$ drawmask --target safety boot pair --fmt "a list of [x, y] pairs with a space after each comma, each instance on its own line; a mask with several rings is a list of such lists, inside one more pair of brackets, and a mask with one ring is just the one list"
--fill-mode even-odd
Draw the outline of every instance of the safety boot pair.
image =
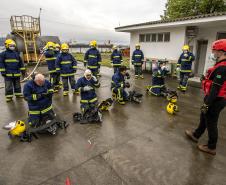
[[76, 95], [80, 94], [80, 92], [77, 88], [77, 90], [74, 89], [72, 90], [73, 94], [78, 94]]

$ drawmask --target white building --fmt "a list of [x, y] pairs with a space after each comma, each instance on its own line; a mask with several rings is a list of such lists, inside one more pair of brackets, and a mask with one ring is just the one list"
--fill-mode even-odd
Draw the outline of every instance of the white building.
[[182, 46], [185, 44], [189, 44], [191, 50], [196, 57], [196, 59], [193, 65], [193, 71], [196, 76], [199, 76], [204, 73], [209, 66], [213, 65], [213, 63], [210, 59], [211, 50], [211, 46], [212, 42], [218, 39], [222, 38], [226, 38], [226, 12], [222, 13], [216, 13], [177, 19], [171, 20], [163, 20], [131, 25], [123, 26], [114, 29], [118, 32], [130, 32], [130, 45], [131, 55], [136, 43], [140, 43], [143, 51], [146, 58], [155, 59], [165, 59], [165, 58], [171, 62], [175, 62], [176, 63], [182, 51]]

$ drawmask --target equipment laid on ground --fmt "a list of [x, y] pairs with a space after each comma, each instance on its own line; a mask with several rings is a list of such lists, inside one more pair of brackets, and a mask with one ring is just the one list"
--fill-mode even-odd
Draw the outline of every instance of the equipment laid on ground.
[[20, 120], [12, 122], [8, 124], [3, 127], [4, 129], [9, 130], [8, 135], [11, 138], [15, 137], [19, 137], [21, 142], [22, 141], [27, 142], [31, 142], [33, 137], [36, 137], [34, 138], [38, 139], [37, 133], [38, 134], [48, 133], [52, 135], [56, 135], [58, 129], [65, 129], [70, 125], [66, 122], [61, 120], [55, 116], [54, 118], [50, 119], [48, 117], [44, 117], [42, 121], [38, 127], [32, 127], [23, 121]]
[[139, 93], [134, 90], [135, 91], [129, 91], [128, 101], [137, 103], [141, 103], [142, 101], [143, 94]]
[[94, 123], [101, 123], [102, 121], [102, 112], [104, 111], [108, 111], [111, 106], [112, 106], [113, 102], [114, 101], [110, 98], [107, 99], [103, 101], [99, 104], [98, 105], [90, 104], [86, 110], [85, 109], [84, 113], [80, 113], [78, 112], [74, 113], [73, 118], [75, 122], [80, 122], [81, 124]]
[[169, 102], [166, 108], [167, 112], [170, 114], [174, 114], [179, 111], [178, 106], [176, 105], [178, 97], [177, 93], [176, 91], [172, 91], [168, 90], [168, 93], [166, 97]]

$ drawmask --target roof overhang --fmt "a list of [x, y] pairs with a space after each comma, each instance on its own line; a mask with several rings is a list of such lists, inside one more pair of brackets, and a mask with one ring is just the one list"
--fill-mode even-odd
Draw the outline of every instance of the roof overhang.
[[196, 18], [190, 18], [178, 20], [166, 21], [157, 21], [144, 23], [131, 25], [126, 26], [118, 27], [115, 28], [115, 31], [120, 32], [132, 32], [138, 30], [142, 30], [160, 28], [172, 27], [189, 26], [199, 26], [212, 23], [226, 23], [226, 14], [222, 14], [224, 15], [206, 17]]

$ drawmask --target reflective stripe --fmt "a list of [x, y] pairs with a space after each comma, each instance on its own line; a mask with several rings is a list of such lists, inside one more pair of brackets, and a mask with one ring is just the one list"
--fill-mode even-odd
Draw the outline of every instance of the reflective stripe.
[[143, 64], [139, 63], [134, 63], [135, 66], [141, 66]]
[[21, 93], [14, 93], [16, 97], [17, 96], [21, 96], [23, 94]]
[[189, 62], [191, 60], [189, 59], [181, 59], [181, 61], [185, 62]]
[[79, 102], [84, 103], [92, 103], [98, 100], [96, 99], [98, 98], [94, 98], [90, 100], [82, 100]]
[[51, 106], [43, 110], [39, 111], [29, 111], [29, 114], [36, 115], [43, 114], [51, 110], [52, 108], [52, 104]]
[[180, 70], [180, 72], [187, 72], [188, 73], [193, 71], [191, 70]]
[[141, 55], [133, 55], [136, 57], [141, 57]]
[[56, 57], [51, 57], [53, 58], [46, 58], [46, 61], [55, 60], [56, 60]]
[[8, 98], [12, 98], [14, 96], [12, 95], [7, 95], [4, 97]]
[[56, 70], [53, 70], [49, 71], [49, 73], [53, 73], [57, 71]]
[[101, 65], [103, 63], [99, 62], [97, 63]]
[[33, 100], [37, 100], [37, 95], [36, 94], [32, 94], [32, 98]]
[[0, 72], [5, 72], [6, 71], [5, 68], [0, 68]]
[[112, 58], [120, 58], [120, 56], [115, 56]]
[[93, 58], [97, 58], [97, 56], [93, 55], [88, 55], [88, 57]]
[[181, 64], [177, 64], [177, 66], [181, 66]]
[[86, 66], [91, 69], [95, 69], [99, 67], [97, 66]]
[[74, 69], [77, 69], [77, 66], [73, 66]]
[[5, 62], [9, 63], [12, 62], [20, 62], [16, 59], [5, 59]]
[[151, 86], [151, 88], [161, 88], [165, 86], [163, 85], [154, 85], [156, 86]]
[[64, 65], [65, 64], [71, 64], [73, 62], [69, 61], [63, 61], [60, 63]]
[[67, 74], [61, 74], [62, 77], [73, 76], [74, 76], [74, 73], [71, 73]]
[[25, 70], [27, 68], [23, 67], [21, 68], [19, 69], [21, 70]]
[[54, 89], [49, 89], [48, 92], [54, 92]]
[[57, 71], [61, 70], [59, 69], [61, 68], [56, 68]]
[[21, 76], [20, 72], [19, 74], [6, 74], [6, 76], [11, 77], [16, 76], [14, 77], [18, 77]]
[[113, 66], [121, 66], [121, 64], [113, 64]]

